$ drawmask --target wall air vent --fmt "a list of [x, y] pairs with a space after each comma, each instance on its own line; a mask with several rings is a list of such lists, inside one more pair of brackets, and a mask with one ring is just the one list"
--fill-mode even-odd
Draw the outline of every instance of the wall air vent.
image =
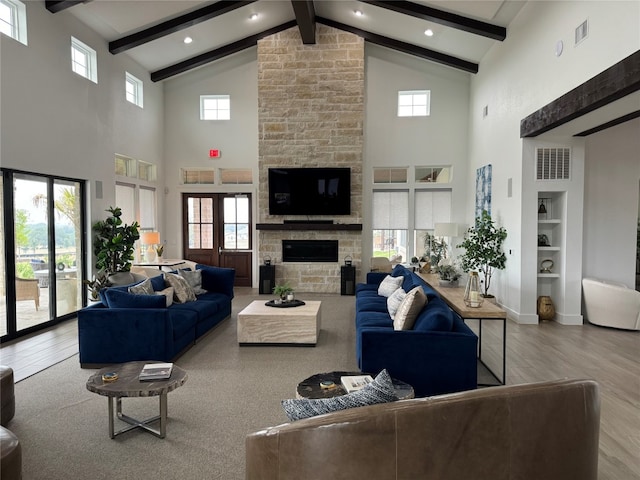
[[569, 148], [536, 148], [536, 180], [565, 180], [570, 178], [570, 167], [571, 161]]
[[577, 27], [576, 26], [575, 33], [575, 45], [577, 45], [585, 39], [588, 35], [589, 30], [588, 25], [588, 20], [585, 20], [584, 22]]

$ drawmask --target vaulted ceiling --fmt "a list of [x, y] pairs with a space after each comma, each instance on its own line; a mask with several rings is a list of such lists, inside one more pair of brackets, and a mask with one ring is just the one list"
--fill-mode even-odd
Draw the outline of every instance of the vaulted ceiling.
[[[46, 0], [46, 7], [53, 13], [68, 11], [101, 35], [109, 44], [110, 52], [116, 55], [125, 52], [149, 71], [153, 81], [160, 81], [255, 45], [260, 38], [279, 31], [297, 26], [304, 44], [314, 44], [316, 24], [332, 26], [362, 36], [367, 41], [475, 74], [482, 58], [492, 45], [505, 39], [508, 25], [525, 2], [510, 0], [431, 1], [315, 0], [262, 0], [205, 2], [184, 0], [88, 0]], [[183, 43], [186, 36], [193, 40], [190, 44]], [[424, 35], [427, 28], [433, 32], [432, 36]]]

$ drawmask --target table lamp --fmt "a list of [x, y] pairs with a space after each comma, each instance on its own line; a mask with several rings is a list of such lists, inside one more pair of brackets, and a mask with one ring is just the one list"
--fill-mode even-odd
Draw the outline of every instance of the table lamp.
[[156, 260], [155, 245], [158, 245], [160, 242], [160, 236], [159, 232], [151, 231], [153, 232], [145, 232], [141, 233], [140, 241], [143, 246], [142, 251], [146, 262], [152, 262]]

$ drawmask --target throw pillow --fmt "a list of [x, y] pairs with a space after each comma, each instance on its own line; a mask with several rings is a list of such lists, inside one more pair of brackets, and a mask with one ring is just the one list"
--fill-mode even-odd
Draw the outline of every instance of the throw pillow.
[[378, 288], [378, 295], [382, 296], [387, 297], [391, 296], [398, 288], [400, 288], [404, 279], [403, 277], [392, 277], [391, 275], [387, 275], [380, 284]]
[[143, 281], [135, 285], [128, 287], [128, 292], [131, 293], [141, 295], [153, 295], [154, 293], [153, 287], [150, 279], [148, 278]]
[[394, 319], [397, 311], [399, 307], [406, 295], [406, 292], [402, 288], [398, 288], [392, 295], [387, 298], [387, 308], [391, 319]]
[[173, 303], [174, 292], [174, 288], [172, 287], [168, 287], [164, 289], [159, 291], [154, 292], [156, 296], [157, 295], [162, 295], [166, 297], [166, 308], [170, 307]]
[[196, 295], [199, 295], [207, 292], [208, 291], [202, 288], [202, 271], [200, 270], [193, 271], [189, 270], [179, 270], [178, 274], [186, 280]]
[[116, 289], [106, 289], [105, 294], [109, 307], [110, 308], [166, 308], [166, 303], [165, 299], [155, 295], [139, 295]]
[[398, 308], [394, 320], [394, 330], [411, 330], [418, 315], [421, 311], [426, 303], [427, 299], [422, 287], [418, 286], [409, 291]]
[[177, 303], [185, 303], [196, 300], [195, 294], [190, 286], [185, 279], [177, 274], [169, 273], [164, 273], [164, 276], [166, 284], [174, 288], [174, 301]]
[[323, 399], [288, 399], [282, 401], [282, 405], [285, 412], [290, 421], [293, 421], [335, 411], [364, 406], [395, 401], [398, 399], [393, 386], [392, 380], [386, 369], [380, 372], [373, 381], [357, 391], [345, 395]]

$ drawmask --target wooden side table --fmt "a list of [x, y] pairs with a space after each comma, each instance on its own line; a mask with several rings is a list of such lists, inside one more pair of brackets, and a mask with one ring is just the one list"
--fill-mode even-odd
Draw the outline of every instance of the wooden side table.
[[[184, 384], [188, 377], [187, 372], [174, 364], [170, 378], [165, 380], [147, 381], [140, 381], [138, 377], [144, 365], [148, 363], [159, 363], [148, 361], [138, 361], [123, 364], [113, 365], [102, 369], [92, 375], [86, 383], [87, 390], [108, 397], [109, 417], [109, 435], [112, 439], [121, 434], [136, 428], [140, 428], [160, 438], [165, 438], [166, 434], [167, 408], [167, 394]], [[122, 397], [150, 397], [159, 395], [159, 415], [145, 420], [137, 420], [122, 413]], [[115, 411], [117, 418], [130, 425], [116, 432], [114, 428], [114, 399], [116, 400]], [[111, 382], [103, 382], [102, 375], [110, 372], [118, 373], [118, 380]], [[159, 419], [159, 430], [148, 426]]]

